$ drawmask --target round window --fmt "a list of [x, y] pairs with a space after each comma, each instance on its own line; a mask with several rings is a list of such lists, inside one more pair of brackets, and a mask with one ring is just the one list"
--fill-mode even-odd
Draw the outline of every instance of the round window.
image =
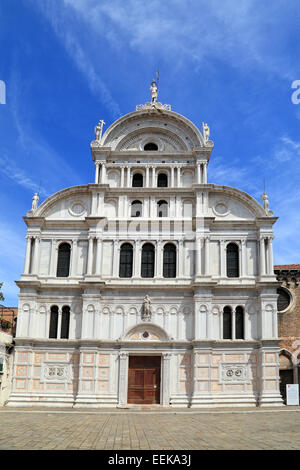
[[150, 143], [145, 144], [144, 149], [146, 151], [157, 151], [158, 149], [158, 148], [157, 144], [153, 143], [150, 142]]
[[286, 289], [280, 288], [278, 288], [277, 291], [278, 297], [277, 302], [277, 306], [278, 312], [280, 312], [286, 310], [289, 306], [291, 302], [291, 297], [289, 293]]

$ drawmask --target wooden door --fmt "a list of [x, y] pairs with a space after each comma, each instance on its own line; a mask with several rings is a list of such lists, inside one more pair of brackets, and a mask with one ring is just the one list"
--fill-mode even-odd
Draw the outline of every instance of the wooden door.
[[128, 397], [128, 403], [133, 404], [160, 404], [160, 380], [161, 360], [160, 356], [129, 356]]

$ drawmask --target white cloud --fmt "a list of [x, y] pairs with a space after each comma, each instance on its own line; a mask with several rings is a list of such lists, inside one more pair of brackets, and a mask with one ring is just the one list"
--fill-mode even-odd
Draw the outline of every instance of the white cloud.
[[[286, 54], [286, 45], [289, 40], [289, 28], [286, 27], [297, 12], [297, 5], [278, 0], [271, 7], [258, 0], [240, 0], [238, 4], [231, 0], [202, 0], [183, 2], [177, 0], [140, 2], [139, 0], [100, 0], [64, 0], [64, 5], [71, 11], [76, 12], [82, 24], [86, 23], [85, 30], [92, 29], [95, 34], [112, 40], [112, 46], [125, 49], [129, 46], [140, 53], [159, 57], [178, 65], [183, 64], [189, 59], [198, 64], [209, 58], [217, 58], [244, 69], [249, 65], [261, 68], [285, 78], [294, 79], [298, 63]], [[284, 7], [284, 17], [282, 13]]]
[[[122, 115], [118, 104], [113, 98], [109, 89], [101, 77], [101, 67], [96, 68], [94, 64], [101, 64], [101, 49], [98, 53], [98, 57], [90, 57], [89, 50], [85, 49], [80, 40], [80, 35], [72, 30], [72, 24], [68, 19], [68, 15], [61, 6], [61, 1], [58, 5], [52, 2], [44, 2], [42, 6], [38, 4], [39, 9], [46, 17], [50, 23], [56, 35], [61, 42], [72, 59], [80, 71], [86, 79], [91, 90], [103, 104], [111, 114], [115, 120]], [[79, 2], [75, 5], [84, 8], [84, 3]], [[89, 34], [89, 29], [87, 26], [84, 34]], [[81, 29], [80, 33], [84, 32]]]
[[9, 178], [17, 184], [25, 188], [38, 193], [42, 196], [49, 196], [49, 195], [44, 188], [30, 178], [23, 169], [17, 167], [17, 165], [8, 158], [4, 156], [2, 158], [0, 155], [0, 172], [4, 175]]

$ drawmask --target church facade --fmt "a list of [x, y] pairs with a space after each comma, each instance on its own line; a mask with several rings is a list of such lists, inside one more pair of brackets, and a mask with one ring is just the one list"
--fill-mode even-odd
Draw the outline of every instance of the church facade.
[[38, 206], [38, 196], [33, 197], [32, 208], [24, 219], [28, 227], [24, 272], [17, 284], [20, 289], [12, 390], [7, 406], [122, 407], [145, 405], [173, 407], [264, 406], [282, 405], [279, 389], [279, 343], [277, 329], [277, 282], [273, 270], [272, 246], [274, 217], [264, 193], [262, 206], [252, 197], [239, 189], [207, 183], [207, 168], [213, 148], [208, 126], [203, 123], [201, 132], [191, 121], [157, 101], [157, 86], [153, 80], [151, 102], [137, 106], [136, 110], [118, 119], [102, 134], [103, 120], [95, 128], [95, 139], [90, 146], [95, 167], [95, 183], [64, 189], [51, 196]]

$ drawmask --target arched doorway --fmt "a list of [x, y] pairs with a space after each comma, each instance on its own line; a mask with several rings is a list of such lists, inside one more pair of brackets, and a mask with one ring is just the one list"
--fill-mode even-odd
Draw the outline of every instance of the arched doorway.
[[294, 383], [293, 374], [293, 365], [290, 354], [286, 351], [282, 351], [280, 354], [279, 359], [279, 364], [280, 386], [280, 392], [285, 404], [286, 404], [286, 385], [288, 384], [292, 384]]

